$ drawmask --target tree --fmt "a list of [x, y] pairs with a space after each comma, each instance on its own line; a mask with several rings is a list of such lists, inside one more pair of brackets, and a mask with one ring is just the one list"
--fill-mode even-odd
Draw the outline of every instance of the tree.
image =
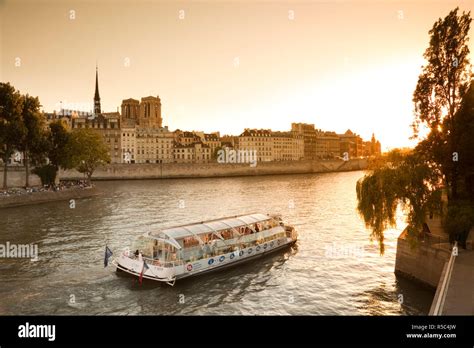
[[40, 177], [42, 185], [53, 185], [55, 182], [57, 174], [57, 170], [56, 167], [50, 164], [43, 164], [43, 165], [35, 167], [32, 171], [33, 174], [35, 174]]
[[[441, 200], [442, 190], [447, 187], [448, 197], [448, 211], [446, 228], [448, 232], [454, 230], [452, 226], [456, 224], [455, 217], [462, 218], [462, 230], [466, 229], [472, 219], [471, 208], [458, 205], [458, 181], [461, 168], [464, 176], [472, 167], [466, 158], [472, 157], [472, 133], [474, 126], [474, 90], [468, 90], [472, 77], [471, 68], [468, 58], [468, 33], [471, 21], [470, 12], [459, 15], [456, 7], [446, 18], [438, 20], [430, 31], [430, 44], [424, 55], [427, 61], [419, 78], [413, 97], [415, 108], [415, 119], [413, 124], [414, 138], [418, 136], [421, 127], [427, 127], [429, 132], [426, 138], [420, 141], [411, 153], [392, 153], [373, 165], [369, 174], [365, 175], [357, 184], [358, 210], [372, 234], [379, 242], [381, 253], [383, 249], [384, 230], [390, 226], [394, 226], [396, 210], [400, 205], [408, 211], [407, 220], [408, 224], [407, 228], [409, 237], [418, 237], [428, 213], [443, 215]], [[458, 160], [460, 155], [464, 156], [464, 164], [459, 167]]]
[[469, 59], [468, 36], [471, 21], [470, 12], [458, 15], [458, 7], [449, 13], [444, 19], [440, 18], [429, 32], [431, 36], [429, 46], [424, 53], [424, 57], [427, 61], [420, 76], [414, 93], [413, 100], [415, 107], [415, 119], [413, 124], [414, 136], [418, 136], [420, 126], [427, 126], [430, 132], [429, 137], [419, 145], [425, 152], [425, 159], [433, 165], [437, 165], [446, 177], [446, 182], [449, 189], [448, 194], [456, 199], [458, 175], [457, 161], [453, 161], [453, 155], [457, 152], [456, 135], [457, 129], [454, 123], [454, 117], [460, 108], [461, 102], [468, 88], [472, 77]]
[[460, 184], [462, 185], [461, 192], [462, 193], [459, 199], [470, 199], [473, 204], [474, 202], [474, 140], [474, 82], [473, 82], [464, 97], [461, 106], [455, 116], [453, 121], [454, 127], [457, 131], [454, 135], [456, 138], [454, 141], [458, 154], [458, 174], [461, 179]]
[[435, 171], [427, 164], [420, 162], [420, 156], [415, 152], [402, 152], [398, 150], [394, 150], [383, 157], [371, 162], [371, 173], [357, 182], [356, 188], [358, 203], [357, 208], [365, 223], [366, 227], [371, 228], [371, 237], [378, 241], [381, 254], [384, 254], [384, 232], [387, 228], [396, 226], [396, 215], [399, 205], [407, 212], [408, 233], [410, 237], [416, 238], [421, 230], [427, 213], [439, 213], [441, 209], [441, 185], [439, 172]]
[[38, 97], [32, 97], [27, 94], [22, 97], [22, 118], [25, 131], [19, 145], [19, 150], [23, 152], [24, 156], [24, 162], [26, 178], [25, 181], [25, 186], [29, 187], [29, 169], [30, 161], [35, 165], [43, 163], [45, 159], [47, 148], [47, 144], [46, 121], [43, 113], [40, 112], [40, 103]]
[[67, 151], [67, 145], [70, 138], [70, 134], [63, 120], [57, 120], [50, 123], [45, 138], [45, 152], [46, 156], [49, 160], [49, 163], [43, 163], [35, 168], [34, 173], [40, 177], [43, 185], [49, 185], [54, 184], [59, 168], [72, 168], [71, 159]]
[[3, 183], [3, 188], [7, 189], [7, 182], [8, 160], [19, 147], [20, 143], [18, 142], [23, 138], [26, 131], [22, 117], [22, 99], [20, 93], [12, 86], [8, 83], [0, 83], [0, 154], [4, 164]]
[[93, 173], [97, 167], [111, 161], [110, 156], [108, 153], [108, 149], [102, 139], [102, 137], [91, 129], [78, 129], [71, 133], [70, 138], [66, 146], [66, 152], [70, 159], [70, 167], [77, 169], [80, 173], [84, 173], [87, 177], [89, 183], [91, 182], [91, 178]]
[[49, 137], [50, 147], [48, 155], [50, 162], [54, 165], [58, 167], [67, 167], [67, 160], [65, 150], [69, 140], [70, 134], [62, 120], [57, 120], [49, 123]]
[[67, 128], [62, 120], [57, 120], [49, 124], [48, 147], [48, 156], [50, 163], [56, 168], [56, 172], [60, 168], [66, 169], [72, 167], [71, 161], [72, 161], [71, 157], [67, 150], [67, 148], [71, 135]]

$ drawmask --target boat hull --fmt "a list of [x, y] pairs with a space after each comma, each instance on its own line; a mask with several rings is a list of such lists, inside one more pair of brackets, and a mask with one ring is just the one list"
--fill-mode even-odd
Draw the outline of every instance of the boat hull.
[[190, 274], [185, 274], [177, 277], [176, 279], [183, 279], [192, 277], [209, 273], [216, 271], [216, 272], [222, 270], [242, 264], [274, 253], [288, 248], [292, 246], [296, 243], [296, 239], [292, 241], [284, 244], [265, 252], [256, 254], [242, 259], [240, 259], [230, 263], [221, 265], [210, 269], [206, 269]]
[[[179, 280], [218, 271], [245, 263], [288, 248], [296, 243], [296, 239], [287, 238], [271, 241], [260, 245], [239, 250], [233, 252], [199, 260], [171, 268], [166, 268], [156, 267], [153, 265], [149, 265], [149, 269], [142, 275], [143, 278], [167, 283], [173, 285], [175, 280]], [[133, 263], [124, 255], [113, 261], [118, 271], [123, 271], [132, 275], [139, 277], [144, 263], [135, 259]]]

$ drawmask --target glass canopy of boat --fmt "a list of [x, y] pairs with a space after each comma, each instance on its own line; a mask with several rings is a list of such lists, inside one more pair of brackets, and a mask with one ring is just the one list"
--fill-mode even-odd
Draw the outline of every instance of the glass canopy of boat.
[[181, 244], [176, 241], [191, 237], [199, 239], [199, 235], [211, 233], [217, 233], [224, 230], [235, 230], [236, 228], [275, 219], [278, 219], [278, 216], [271, 216], [263, 214], [252, 214], [248, 215], [236, 216], [233, 217], [216, 220], [207, 221], [198, 223], [170, 228], [150, 233], [149, 236], [153, 238], [167, 239], [176, 247], [181, 248]]

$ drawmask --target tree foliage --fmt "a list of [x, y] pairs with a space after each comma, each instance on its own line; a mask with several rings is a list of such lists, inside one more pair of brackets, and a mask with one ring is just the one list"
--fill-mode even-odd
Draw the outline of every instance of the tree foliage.
[[457, 203], [457, 202], [448, 206], [447, 214], [443, 220], [443, 225], [444, 229], [448, 232], [451, 242], [454, 242], [455, 240], [459, 241], [461, 245], [465, 247], [465, 242], [467, 238], [469, 232], [474, 224], [474, 209], [472, 205], [461, 204]]
[[3, 188], [7, 188], [7, 166], [9, 158], [13, 155], [14, 151], [18, 150], [20, 144], [20, 140], [23, 138], [26, 131], [23, 121], [22, 112], [22, 99], [20, 93], [12, 86], [8, 83], [0, 83], [0, 154], [4, 163]]
[[397, 208], [401, 204], [407, 213], [408, 231], [410, 236], [415, 237], [421, 228], [427, 212], [439, 212], [441, 205], [441, 198], [440, 179], [438, 173], [426, 164], [421, 163], [418, 155], [414, 153], [404, 153], [394, 150], [372, 165], [370, 174], [358, 181], [356, 187], [358, 203], [357, 208], [367, 227], [372, 230], [371, 237], [379, 242], [380, 252], [384, 254], [384, 231], [396, 225]]
[[48, 164], [36, 167], [32, 170], [32, 174], [33, 173], [40, 177], [40, 178], [42, 185], [53, 185], [55, 182], [57, 174], [57, 169], [54, 165]]
[[70, 137], [70, 133], [66, 127], [62, 120], [57, 120], [49, 123], [48, 142], [48, 149], [47, 153], [50, 163], [51, 164], [56, 167], [56, 171], [60, 168], [66, 169], [68, 168], [72, 168], [71, 157], [67, 150], [67, 145], [69, 141]]
[[47, 148], [46, 124], [46, 120], [43, 113], [40, 112], [40, 103], [38, 98], [30, 96], [28, 94], [21, 96], [22, 102], [22, 120], [24, 128], [23, 137], [19, 141], [17, 145], [18, 149], [24, 154], [25, 176], [26, 179], [25, 186], [29, 186], [29, 168], [30, 162], [34, 165], [40, 165], [45, 161]]
[[108, 153], [108, 149], [100, 135], [96, 132], [90, 129], [78, 129], [71, 133], [69, 140], [66, 146], [66, 152], [70, 159], [70, 166], [74, 168], [80, 172], [85, 174], [90, 182], [93, 173], [97, 167], [110, 162], [110, 156]]
[[[400, 205], [407, 211], [408, 234], [411, 238], [421, 233], [427, 214], [442, 214], [441, 198], [443, 189], [447, 188], [449, 202], [454, 203], [458, 198], [458, 178], [468, 178], [474, 161], [472, 136], [474, 129], [474, 85], [470, 83], [472, 79], [471, 66], [469, 61], [468, 34], [471, 21], [470, 12], [458, 15], [458, 7], [442, 19], [438, 20], [430, 31], [430, 43], [424, 55], [427, 62], [423, 69], [414, 92], [415, 118], [413, 125], [414, 136], [418, 138], [420, 127], [427, 127], [428, 134], [415, 148], [411, 153], [393, 152], [371, 164], [370, 173], [364, 176], [357, 184], [358, 210], [368, 228], [372, 229], [371, 236], [379, 241], [381, 253], [384, 251], [384, 230], [395, 225], [395, 214]], [[456, 226], [455, 217], [461, 217], [468, 226], [470, 219], [468, 213], [459, 209], [455, 203], [448, 206], [448, 218], [452, 226]]]
[[456, 145], [456, 150], [458, 158], [457, 165], [457, 172], [460, 179], [461, 177], [460, 184], [461, 186], [460, 199], [469, 199], [474, 202], [474, 183], [472, 182], [474, 177], [474, 98], [474, 82], [473, 82], [465, 95], [460, 108], [454, 117], [453, 123], [455, 128], [457, 130], [453, 135], [453, 141]]
[[26, 186], [28, 186], [28, 175], [30, 162], [37, 167], [32, 171], [39, 176], [44, 184], [50, 184], [54, 182], [59, 168], [68, 169], [75, 168], [80, 172], [86, 174], [89, 181], [96, 167], [111, 161], [107, 147], [104, 143], [101, 136], [92, 130], [88, 129], [77, 130], [71, 133], [61, 120], [50, 122], [48, 128], [45, 116], [40, 110], [40, 102], [38, 98], [27, 95], [22, 95], [12, 86], [8, 83], [0, 83], [0, 156], [4, 163], [4, 174], [3, 187], [7, 187], [7, 175], [8, 161], [15, 151], [23, 152], [26, 175]]
[[468, 35], [471, 21], [470, 12], [464, 12], [458, 16], [458, 7], [449, 13], [444, 19], [440, 18], [429, 32], [430, 36], [430, 43], [423, 56], [427, 62], [423, 69], [418, 81], [413, 97], [415, 108], [415, 119], [413, 124], [414, 136], [418, 136], [420, 126], [428, 127], [429, 133], [428, 137], [420, 143], [420, 150], [424, 151], [426, 160], [440, 169], [445, 176], [446, 183], [449, 189], [448, 194], [454, 198], [457, 198], [458, 162], [453, 161], [453, 155], [458, 149], [456, 133], [460, 130], [455, 125], [454, 119], [461, 106], [462, 101], [468, 89], [472, 76], [469, 58]]

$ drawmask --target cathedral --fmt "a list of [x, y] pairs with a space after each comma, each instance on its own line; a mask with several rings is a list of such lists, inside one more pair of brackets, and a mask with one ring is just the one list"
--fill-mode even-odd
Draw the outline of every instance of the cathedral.
[[191, 144], [185, 142], [186, 137], [184, 132], [179, 131], [171, 132], [163, 124], [161, 108], [161, 101], [159, 96], [150, 96], [144, 97], [139, 100], [131, 98], [122, 100], [121, 112], [102, 112], [99, 86], [98, 67], [96, 66], [94, 97], [93, 101], [93, 112], [86, 115], [76, 113], [70, 118], [71, 129], [90, 128], [99, 133], [104, 139], [104, 143], [108, 146], [111, 163], [159, 163], [182, 162], [207, 162], [211, 160], [212, 151], [215, 147], [208, 134], [204, 134]]

